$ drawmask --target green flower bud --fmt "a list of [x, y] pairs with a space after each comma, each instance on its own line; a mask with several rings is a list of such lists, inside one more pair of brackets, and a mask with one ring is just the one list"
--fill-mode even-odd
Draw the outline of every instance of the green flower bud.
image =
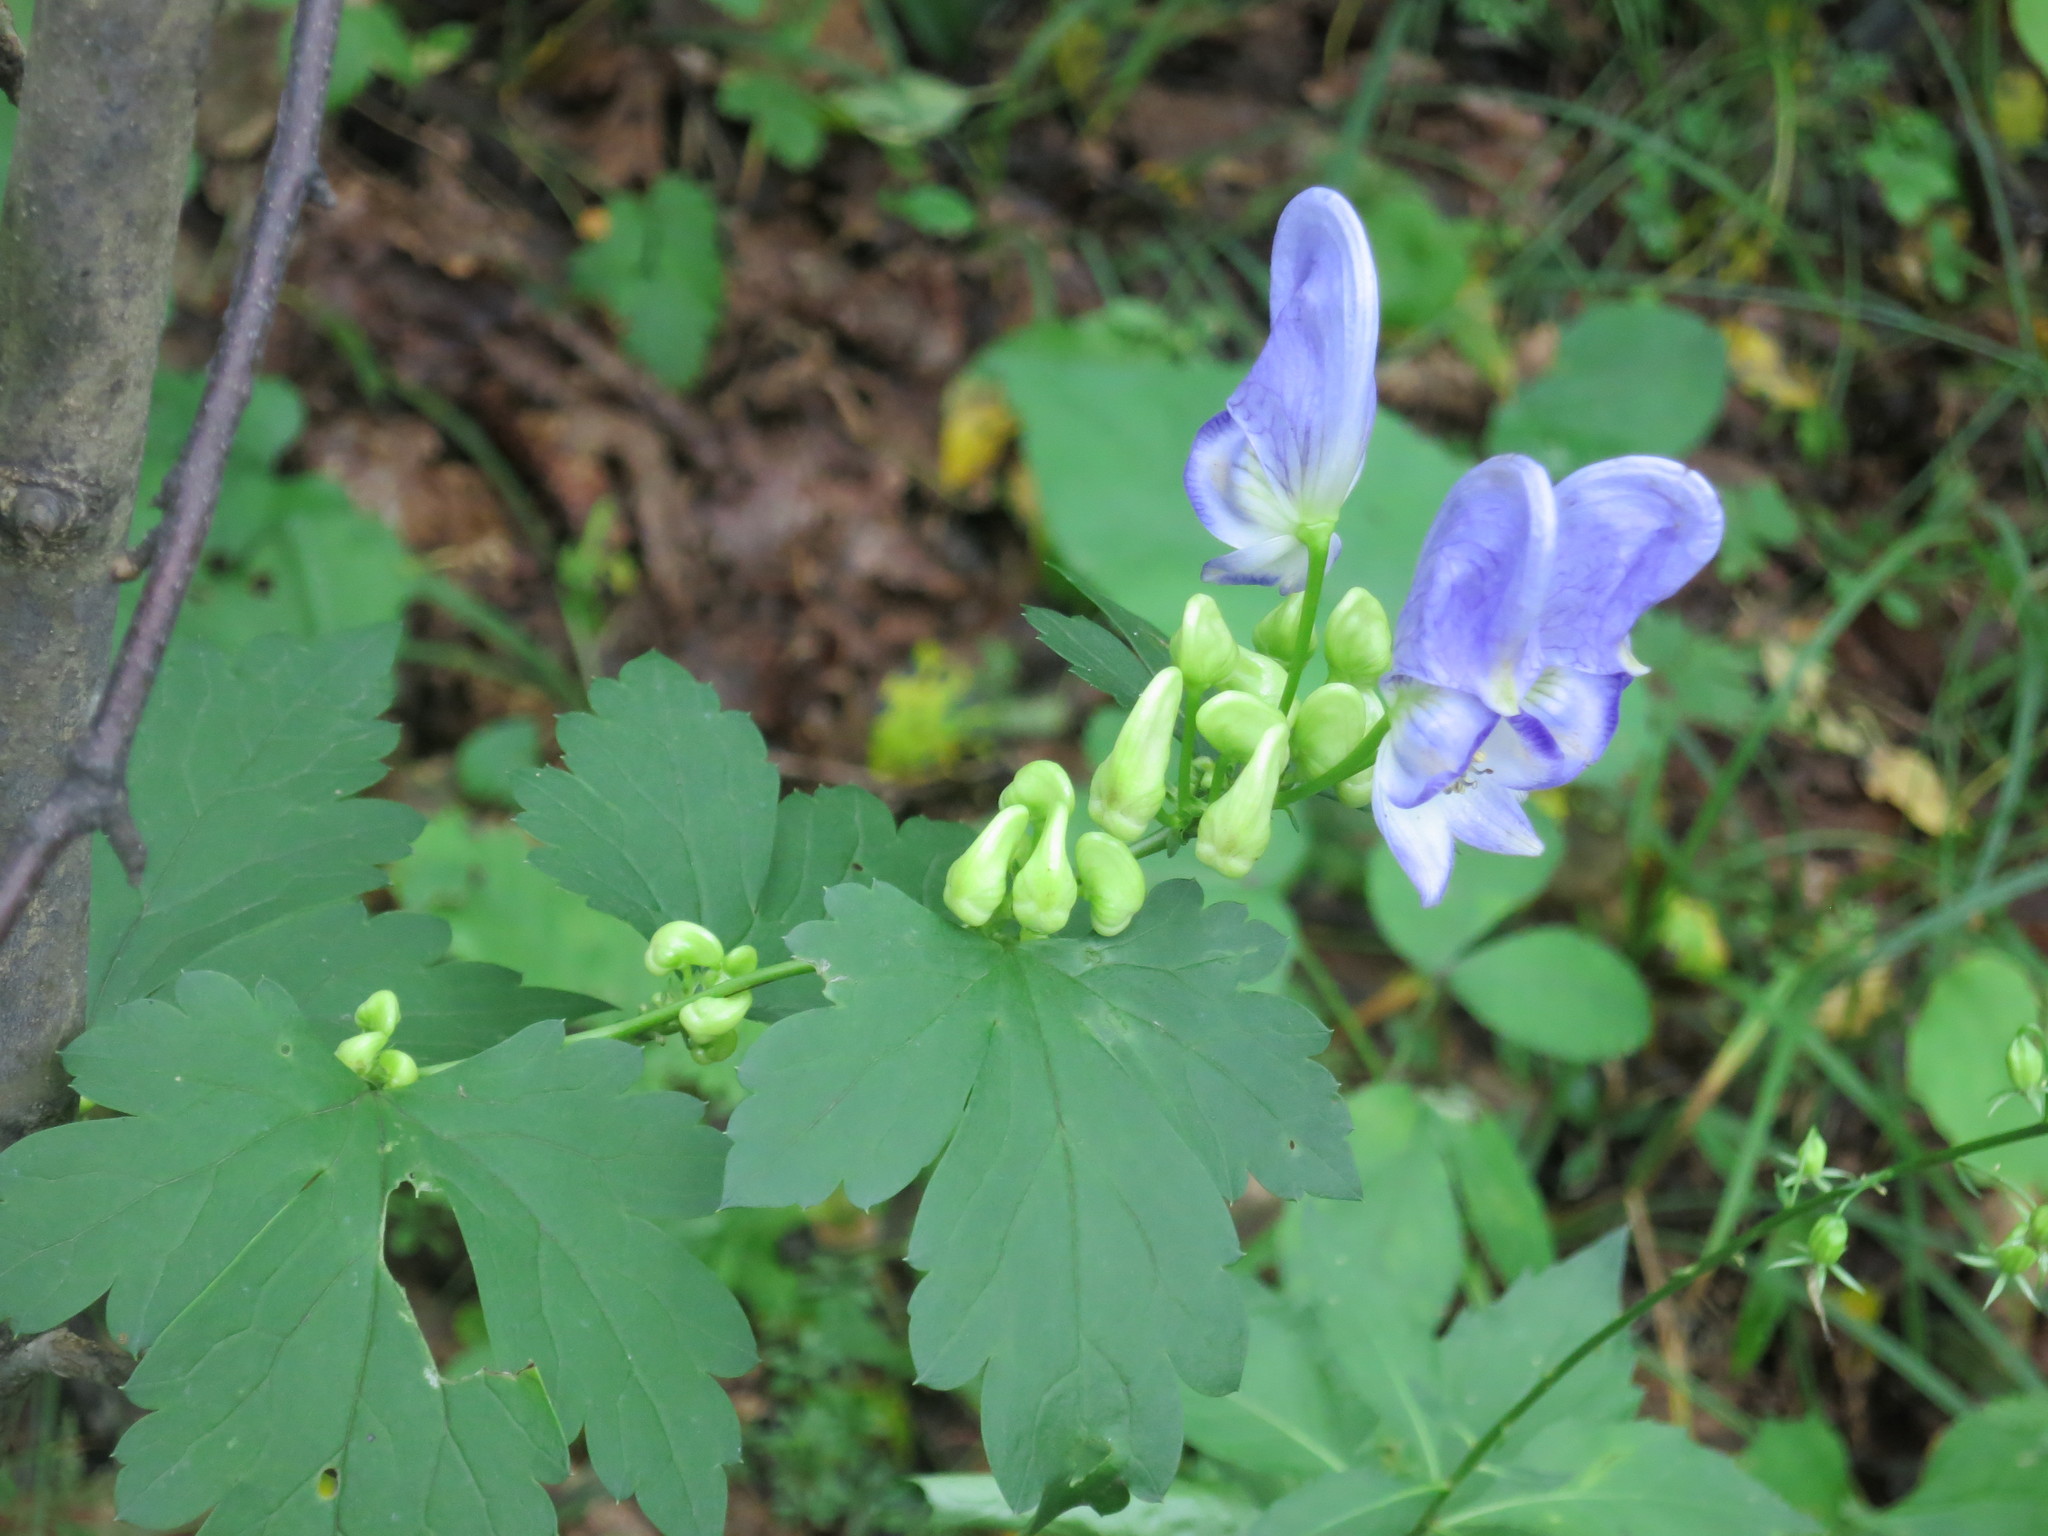
[[1070, 813], [1066, 807], [1054, 807], [1036, 843], [1013, 882], [1011, 894], [1013, 909], [1020, 925], [1028, 934], [1051, 935], [1065, 928], [1078, 895], [1077, 878], [1065, 844]]
[[1815, 1183], [1827, 1168], [1828, 1146], [1816, 1129], [1809, 1128], [1797, 1151], [1794, 1170], [1796, 1178], [1803, 1183]]
[[1283, 663], [1290, 663], [1296, 655], [1305, 603], [1305, 593], [1297, 592], [1284, 598], [1254, 626], [1253, 639], [1256, 650]]
[[1383, 606], [1368, 590], [1356, 586], [1345, 593], [1331, 613], [1324, 641], [1324, 650], [1331, 678], [1364, 689], [1372, 687], [1391, 666], [1391, 629]]
[[1272, 705], [1246, 692], [1229, 690], [1214, 695], [1201, 706], [1196, 715], [1197, 730], [1230, 759], [1240, 761], [1249, 758], [1266, 732], [1276, 725], [1285, 725], [1285, 718]]
[[379, 1086], [389, 1089], [400, 1089], [410, 1086], [419, 1079], [420, 1073], [417, 1063], [409, 1054], [401, 1050], [384, 1050], [376, 1059], [372, 1080]]
[[688, 966], [718, 968], [725, 958], [722, 944], [710, 930], [694, 922], [677, 920], [667, 923], [658, 928], [650, 940], [644, 959], [645, 967], [654, 975], [664, 975]]
[[751, 1003], [751, 992], [741, 992], [727, 997], [701, 996], [690, 1001], [679, 1012], [678, 1021], [692, 1044], [703, 1044], [735, 1030], [748, 1013]]
[[1247, 693], [1276, 708], [1285, 690], [1287, 670], [1281, 663], [1250, 649], [1240, 647], [1236, 664], [1223, 682], [1227, 688]]
[[400, 1003], [394, 992], [386, 989], [372, 993], [355, 1011], [354, 1020], [362, 1030], [383, 1035], [388, 1039], [401, 1021]]
[[1335, 787], [1336, 796], [1342, 804], [1352, 808], [1367, 808], [1372, 803], [1374, 771], [1372, 765], [1349, 777], [1340, 781]]
[[737, 1049], [738, 1037], [737, 1032], [729, 1031], [699, 1044], [693, 1042], [689, 1048], [692, 1058], [700, 1064], [710, 1064], [729, 1059]]
[[758, 968], [759, 961], [757, 949], [751, 945], [740, 945], [726, 953], [721, 969], [728, 978], [748, 975]]
[[1807, 1245], [1810, 1256], [1815, 1263], [1824, 1267], [1838, 1263], [1846, 1253], [1849, 1239], [1849, 1228], [1845, 1218], [1838, 1214], [1828, 1214], [1817, 1219], [1810, 1230]]
[[1992, 1257], [1999, 1273], [2011, 1277], [2021, 1276], [2040, 1262], [2041, 1254], [2023, 1235], [2016, 1233], [2009, 1236], [1994, 1249]]
[[967, 927], [980, 927], [989, 922], [1008, 894], [1010, 873], [1029, 830], [1030, 812], [1021, 805], [1000, 810], [947, 872], [944, 898], [949, 911]]
[[2031, 1096], [2039, 1092], [2048, 1078], [2048, 1062], [2044, 1062], [2042, 1048], [2031, 1032], [2022, 1032], [2014, 1037], [2006, 1051], [2006, 1068], [2014, 1090], [2022, 1096]]
[[1022, 804], [1037, 820], [1044, 821], [1055, 808], [1071, 810], [1075, 803], [1075, 793], [1068, 771], [1052, 760], [1035, 760], [1021, 768], [1000, 796], [999, 805], [1004, 808]]
[[1288, 762], [1287, 728], [1284, 723], [1269, 728], [1234, 784], [1205, 811], [1199, 824], [1196, 853], [1200, 861], [1230, 878], [1241, 878], [1253, 867], [1269, 846], [1274, 805], [1281, 774]]
[[2025, 1229], [2026, 1235], [2030, 1243], [2037, 1247], [2048, 1247], [2048, 1205], [2042, 1205], [2034, 1208], [2029, 1214]]
[[1368, 695], [1346, 683], [1330, 683], [1313, 691], [1299, 704], [1291, 729], [1290, 744], [1294, 760], [1306, 778], [1317, 778], [1340, 765], [1360, 744], [1385, 711], [1376, 694]]
[[1170, 642], [1171, 655], [1188, 688], [1198, 693], [1220, 685], [1237, 663], [1237, 644], [1213, 597], [1204, 593], [1191, 597], [1184, 608], [1182, 624]]
[[1124, 842], [1133, 842], [1143, 835], [1165, 799], [1166, 776], [1183, 689], [1182, 673], [1174, 666], [1158, 673], [1137, 700], [1120, 731], [1113, 749], [1092, 778], [1089, 812], [1096, 824]]
[[1143, 905], [1147, 892], [1147, 879], [1137, 859], [1124, 844], [1100, 831], [1091, 831], [1079, 837], [1073, 854], [1081, 893], [1089, 902], [1092, 928], [1099, 935], [1107, 937], [1122, 933]]
[[367, 1080], [374, 1069], [378, 1057], [386, 1047], [389, 1036], [380, 1032], [370, 1031], [352, 1036], [340, 1044], [334, 1052], [336, 1059], [358, 1076]]

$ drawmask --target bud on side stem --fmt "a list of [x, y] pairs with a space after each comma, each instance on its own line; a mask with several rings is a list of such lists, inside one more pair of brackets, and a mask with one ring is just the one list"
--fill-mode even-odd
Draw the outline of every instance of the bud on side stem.
[[361, 1030], [381, 1034], [388, 1038], [401, 1022], [401, 1010], [399, 1000], [392, 990], [382, 989], [371, 994], [355, 1011], [355, 1021]]
[[1169, 644], [1174, 665], [1182, 672], [1185, 686], [1199, 694], [1220, 685], [1236, 665], [1238, 646], [1214, 598], [1205, 593], [1190, 598], [1185, 606], [1182, 622]]
[[1010, 872], [1029, 830], [1030, 814], [1021, 804], [1000, 810], [948, 871], [944, 894], [946, 906], [967, 927], [980, 927], [989, 922], [1008, 894]]
[[1202, 863], [1233, 879], [1246, 875], [1270, 844], [1273, 811], [1281, 774], [1289, 759], [1287, 726], [1283, 723], [1269, 728], [1234, 784], [1206, 810], [1199, 825], [1196, 852]]
[[1305, 778], [1314, 779], [1339, 766], [1359, 746], [1384, 709], [1375, 695], [1370, 698], [1348, 683], [1329, 683], [1311, 692], [1299, 705], [1291, 728], [1290, 743], [1294, 761]]
[[651, 937], [644, 958], [645, 967], [652, 974], [665, 975], [689, 966], [717, 968], [724, 962], [723, 944], [709, 929], [690, 921], [678, 920], [662, 924]]
[[732, 1033], [746, 1016], [751, 1006], [752, 992], [741, 992], [725, 997], [701, 996], [692, 1000], [679, 1011], [678, 1022], [693, 1045], [702, 1045]]
[[1849, 1228], [1846, 1219], [1838, 1214], [1828, 1214], [1817, 1219], [1810, 1230], [1807, 1246], [1813, 1262], [1824, 1268], [1839, 1263], [1846, 1253], [1849, 1240]]
[[1305, 594], [1298, 592], [1286, 597], [1257, 622], [1253, 632], [1253, 642], [1257, 651], [1284, 664], [1292, 662], [1297, 652], [1305, 604]]
[[1392, 631], [1383, 607], [1371, 592], [1359, 586], [1348, 590], [1333, 608], [1323, 642], [1330, 678], [1363, 689], [1372, 688], [1391, 666]]
[[1056, 809], [1071, 811], [1075, 803], [1075, 792], [1067, 770], [1052, 760], [1035, 760], [1023, 766], [1002, 793], [998, 804], [1004, 808], [1022, 804], [1037, 819], [1043, 821]]
[[2007, 1049], [2005, 1061], [2009, 1079], [2015, 1092], [2031, 1100], [2039, 1094], [2048, 1078], [2048, 1066], [2041, 1045], [2031, 1032], [2022, 1032], [2014, 1037]]
[[1143, 835], [1165, 800], [1166, 776], [1183, 690], [1182, 673], [1171, 666], [1158, 673], [1137, 700], [1121, 729], [1113, 750], [1096, 771], [1091, 782], [1089, 813], [1094, 821], [1113, 836], [1129, 844]]
[[1078, 881], [1066, 847], [1070, 811], [1065, 807], [1056, 807], [1047, 820], [1037, 842], [1013, 882], [1011, 893], [1013, 910], [1022, 929], [1028, 934], [1047, 937], [1065, 928], [1078, 895]]
[[1227, 688], [1249, 694], [1276, 708], [1284, 694], [1287, 680], [1287, 669], [1280, 663], [1251, 649], [1239, 648], [1236, 664], [1223, 682]]
[[1107, 937], [1122, 933], [1142, 907], [1147, 893], [1147, 882], [1142, 866], [1126, 845], [1100, 831], [1091, 831], [1079, 837], [1073, 854], [1081, 893], [1089, 902], [1092, 928], [1099, 935]]
[[1251, 694], [1235, 690], [1228, 690], [1214, 695], [1201, 706], [1196, 715], [1197, 730], [1229, 759], [1239, 761], [1247, 760], [1272, 726], [1285, 724], [1285, 718], [1276, 708]]

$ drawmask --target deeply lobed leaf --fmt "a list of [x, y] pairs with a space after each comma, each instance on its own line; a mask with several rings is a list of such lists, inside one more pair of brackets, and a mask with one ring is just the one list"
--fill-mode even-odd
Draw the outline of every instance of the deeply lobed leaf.
[[[212, 1534], [368, 1527], [401, 1511], [425, 1530], [523, 1534], [554, 1530], [554, 1511], [534, 1483], [567, 1475], [566, 1438], [585, 1433], [594, 1467], [617, 1496], [633, 1493], [665, 1532], [722, 1530], [725, 1463], [738, 1455], [737, 1421], [710, 1373], [744, 1371], [753, 1355], [739, 1307], [687, 1251], [682, 1229], [714, 1206], [724, 1146], [684, 1095], [638, 1093], [639, 1052], [611, 1042], [567, 1043], [558, 1025], [536, 1025], [476, 1057], [397, 1092], [373, 1092], [331, 1056], [339, 1031], [306, 1021], [283, 992], [201, 972], [180, 979], [174, 1004], [136, 1002], [90, 1030], [66, 1054], [81, 1092], [123, 1113], [32, 1136], [0, 1156], [0, 1312], [21, 1330], [53, 1326], [109, 1292], [108, 1325], [143, 1357], [129, 1392], [150, 1414], [121, 1442], [123, 1517], [169, 1527], [207, 1515]], [[478, 1371], [444, 1379], [382, 1260], [385, 1200], [400, 1183], [442, 1192], [454, 1207], [477, 1272], [491, 1341]]]
[[1233, 906], [1204, 908], [1192, 883], [1161, 885], [1125, 934], [1007, 945], [962, 929], [888, 886], [843, 886], [826, 895], [827, 918], [791, 935], [791, 949], [821, 966], [832, 1005], [787, 1020], [757, 1043], [741, 1074], [753, 1095], [735, 1112], [725, 1198], [740, 1205], [814, 1204], [840, 1185], [861, 1206], [892, 1196], [936, 1158], [909, 1252], [927, 1278], [912, 1302], [912, 1344], [923, 1381], [948, 1388], [982, 1375], [983, 1434], [1002, 1490], [1019, 1507], [1113, 1455], [1141, 1496], [1163, 1493], [1179, 1461], [1181, 1378], [1210, 1394], [1231, 1390], [1242, 1366], [1246, 1325], [1241, 1295], [1223, 1269], [1239, 1252], [1226, 1207], [1252, 1176], [1279, 1195], [1356, 1193], [1333, 1082], [1310, 1058], [1328, 1038], [1320, 1023], [1287, 1000], [1242, 990], [1271, 972], [1281, 940]]

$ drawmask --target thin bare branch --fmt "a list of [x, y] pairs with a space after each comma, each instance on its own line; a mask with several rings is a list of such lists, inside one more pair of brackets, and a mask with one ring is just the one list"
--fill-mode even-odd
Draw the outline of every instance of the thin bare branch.
[[106, 832], [132, 879], [140, 880], [145, 852], [129, 811], [126, 772], [135, 734], [209, 531], [231, 444], [248, 401], [272, 321], [302, 207], [325, 183], [318, 161], [319, 142], [341, 0], [301, 0], [275, 135], [256, 209], [193, 430], [173, 474], [146, 584], [91, 722], [73, 749], [67, 772], [0, 863], [0, 941], [9, 933], [49, 868], [70, 841], [96, 830]]

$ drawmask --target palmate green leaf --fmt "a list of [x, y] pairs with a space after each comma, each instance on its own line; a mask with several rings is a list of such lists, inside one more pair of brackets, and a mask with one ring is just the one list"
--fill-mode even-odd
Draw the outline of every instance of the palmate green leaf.
[[1870, 1529], [1885, 1536], [2038, 1536], [2048, 1501], [2048, 1404], [2038, 1394], [1997, 1400], [1959, 1419], [1935, 1445], [1921, 1484], [1905, 1500], [1868, 1519]]
[[[0, 1159], [0, 1314], [24, 1331], [52, 1326], [107, 1294], [108, 1327], [143, 1357], [127, 1390], [149, 1414], [121, 1441], [118, 1497], [125, 1520], [170, 1528], [206, 1515], [209, 1534], [365, 1529], [402, 1513], [414, 1530], [538, 1534], [555, 1530], [554, 1510], [534, 1483], [567, 1475], [566, 1438], [584, 1432], [598, 1474], [670, 1533], [720, 1531], [725, 1497], [720, 1464], [737, 1456], [737, 1422], [711, 1374], [744, 1371], [753, 1355], [739, 1308], [689, 1253], [681, 1233], [715, 1204], [723, 1144], [682, 1094], [635, 1092], [640, 1053], [612, 1042], [566, 1042], [558, 1025], [540, 1025], [400, 1092], [374, 1093], [331, 1056], [342, 1029], [309, 1022], [277, 987], [250, 992], [215, 972], [181, 977], [175, 1002], [135, 1002], [89, 1030], [65, 1055], [81, 1092], [124, 1114], [60, 1127], [20, 1142]], [[382, 1265], [385, 1201], [401, 1182], [440, 1192], [452, 1203], [477, 1274], [489, 1333], [488, 1369], [456, 1381], [439, 1375], [400, 1290]]]
[[1007, 945], [959, 927], [889, 886], [842, 886], [826, 895], [827, 918], [792, 934], [791, 950], [822, 967], [832, 1005], [780, 1023], [756, 1044], [741, 1073], [752, 1094], [734, 1113], [726, 1201], [746, 1205], [815, 1204], [841, 1185], [856, 1204], [872, 1207], [937, 1162], [920, 1207], [908, 1256], [927, 1276], [912, 1302], [911, 1343], [923, 1381], [944, 1389], [982, 1377], [983, 1435], [1002, 1491], [1019, 1508], [1115, 1456], [1135, 1493], [1156, 1498], [1171, 1481], [1180, 1453], [1180, 1379], [1212, 1395], [1235, 1387], [1246, 1347], [1243, 1300], [1224, 1268], [1238, 1253], [1226, 1206], [1251, 1175], [1279, 1195], [1356, 1193], [1335, 1086], [1312, 1060], [1328, 1033], [1297, 1004], [1242, 990], [1272, 969], [1281, 941], [1234, 906], [1203, 907], [1193, 884], [1161, 885], [1125, 934]]
[[1026, 607], [1025, 616], [1046, 646], [1066, 661], [1077, 678], [1107, 694], [1126, 709], [1130, 708], [1153, 676], [1129, 645], [1107, 628], [1088, 619], [1065, 615], [1044, 608]]
[[[600, 681], [591, 688], [593, 713], [562, 716], [557, 727], [568, 770], [546, 770], [526, 785], [520, 825], [543, 845], [530, 855], [532, 865], [645, 935], [669, 920], [686, 919], [706, 925], [729, 946], [754, 944], [765, 966], [789, 958], [785, 937], [792, 928], [823, 915], [823, 893], [856, 875], [856, 865], [889, 872], [875, 877], [926, 887], [911, 892], [920, 901], [935, 901], [944, 868], [971, 833], [915, 821], [898, 830], [884, 804], [863, 790], [836, 788], [782, 797], [760, 733], [746, 715], [721, 709], [715, 691], [663, 656], [649, 654], [625, 665], [616, 681]], [[823, 994], [817, 981], [803, 977], [759, 989], [754, 1012], [765, 1019], [817, 1004]]]
[[404, 855], [421, 821], [416, 812], [396, 803], [356, 797], [385, 774], [382, 758], [396, 744], [397, 728], [376, 718], [389, 703], [395, 630], [368, 629], [308, 642], [279, 637], [232, 658], [192, 642], [173, 647], [146, 713], [130, 765], [132, 808], [150, 854], [143, 884], [133, 888], [104, 843], [95, 848], [90, 1015], [98, 1020], [132, 999], [156, 994], [185, 969], [214, 968], [251, 983], [267, 977], [288, 989], [312, 1017], [340, 1020], [371, 991], [388, 986], [402, 997], [414, 1054], [432, 1061], [479, 1050], [537, 1018], [579, 1016], [597, 1005], [575, 994], [520, 988], [513, 972], [476, 964], [438, 965], [448, 946], [447, 928], [436, 919], [412, 914], [367, 915], [357, 896], [385, 883], [379, 865]]

